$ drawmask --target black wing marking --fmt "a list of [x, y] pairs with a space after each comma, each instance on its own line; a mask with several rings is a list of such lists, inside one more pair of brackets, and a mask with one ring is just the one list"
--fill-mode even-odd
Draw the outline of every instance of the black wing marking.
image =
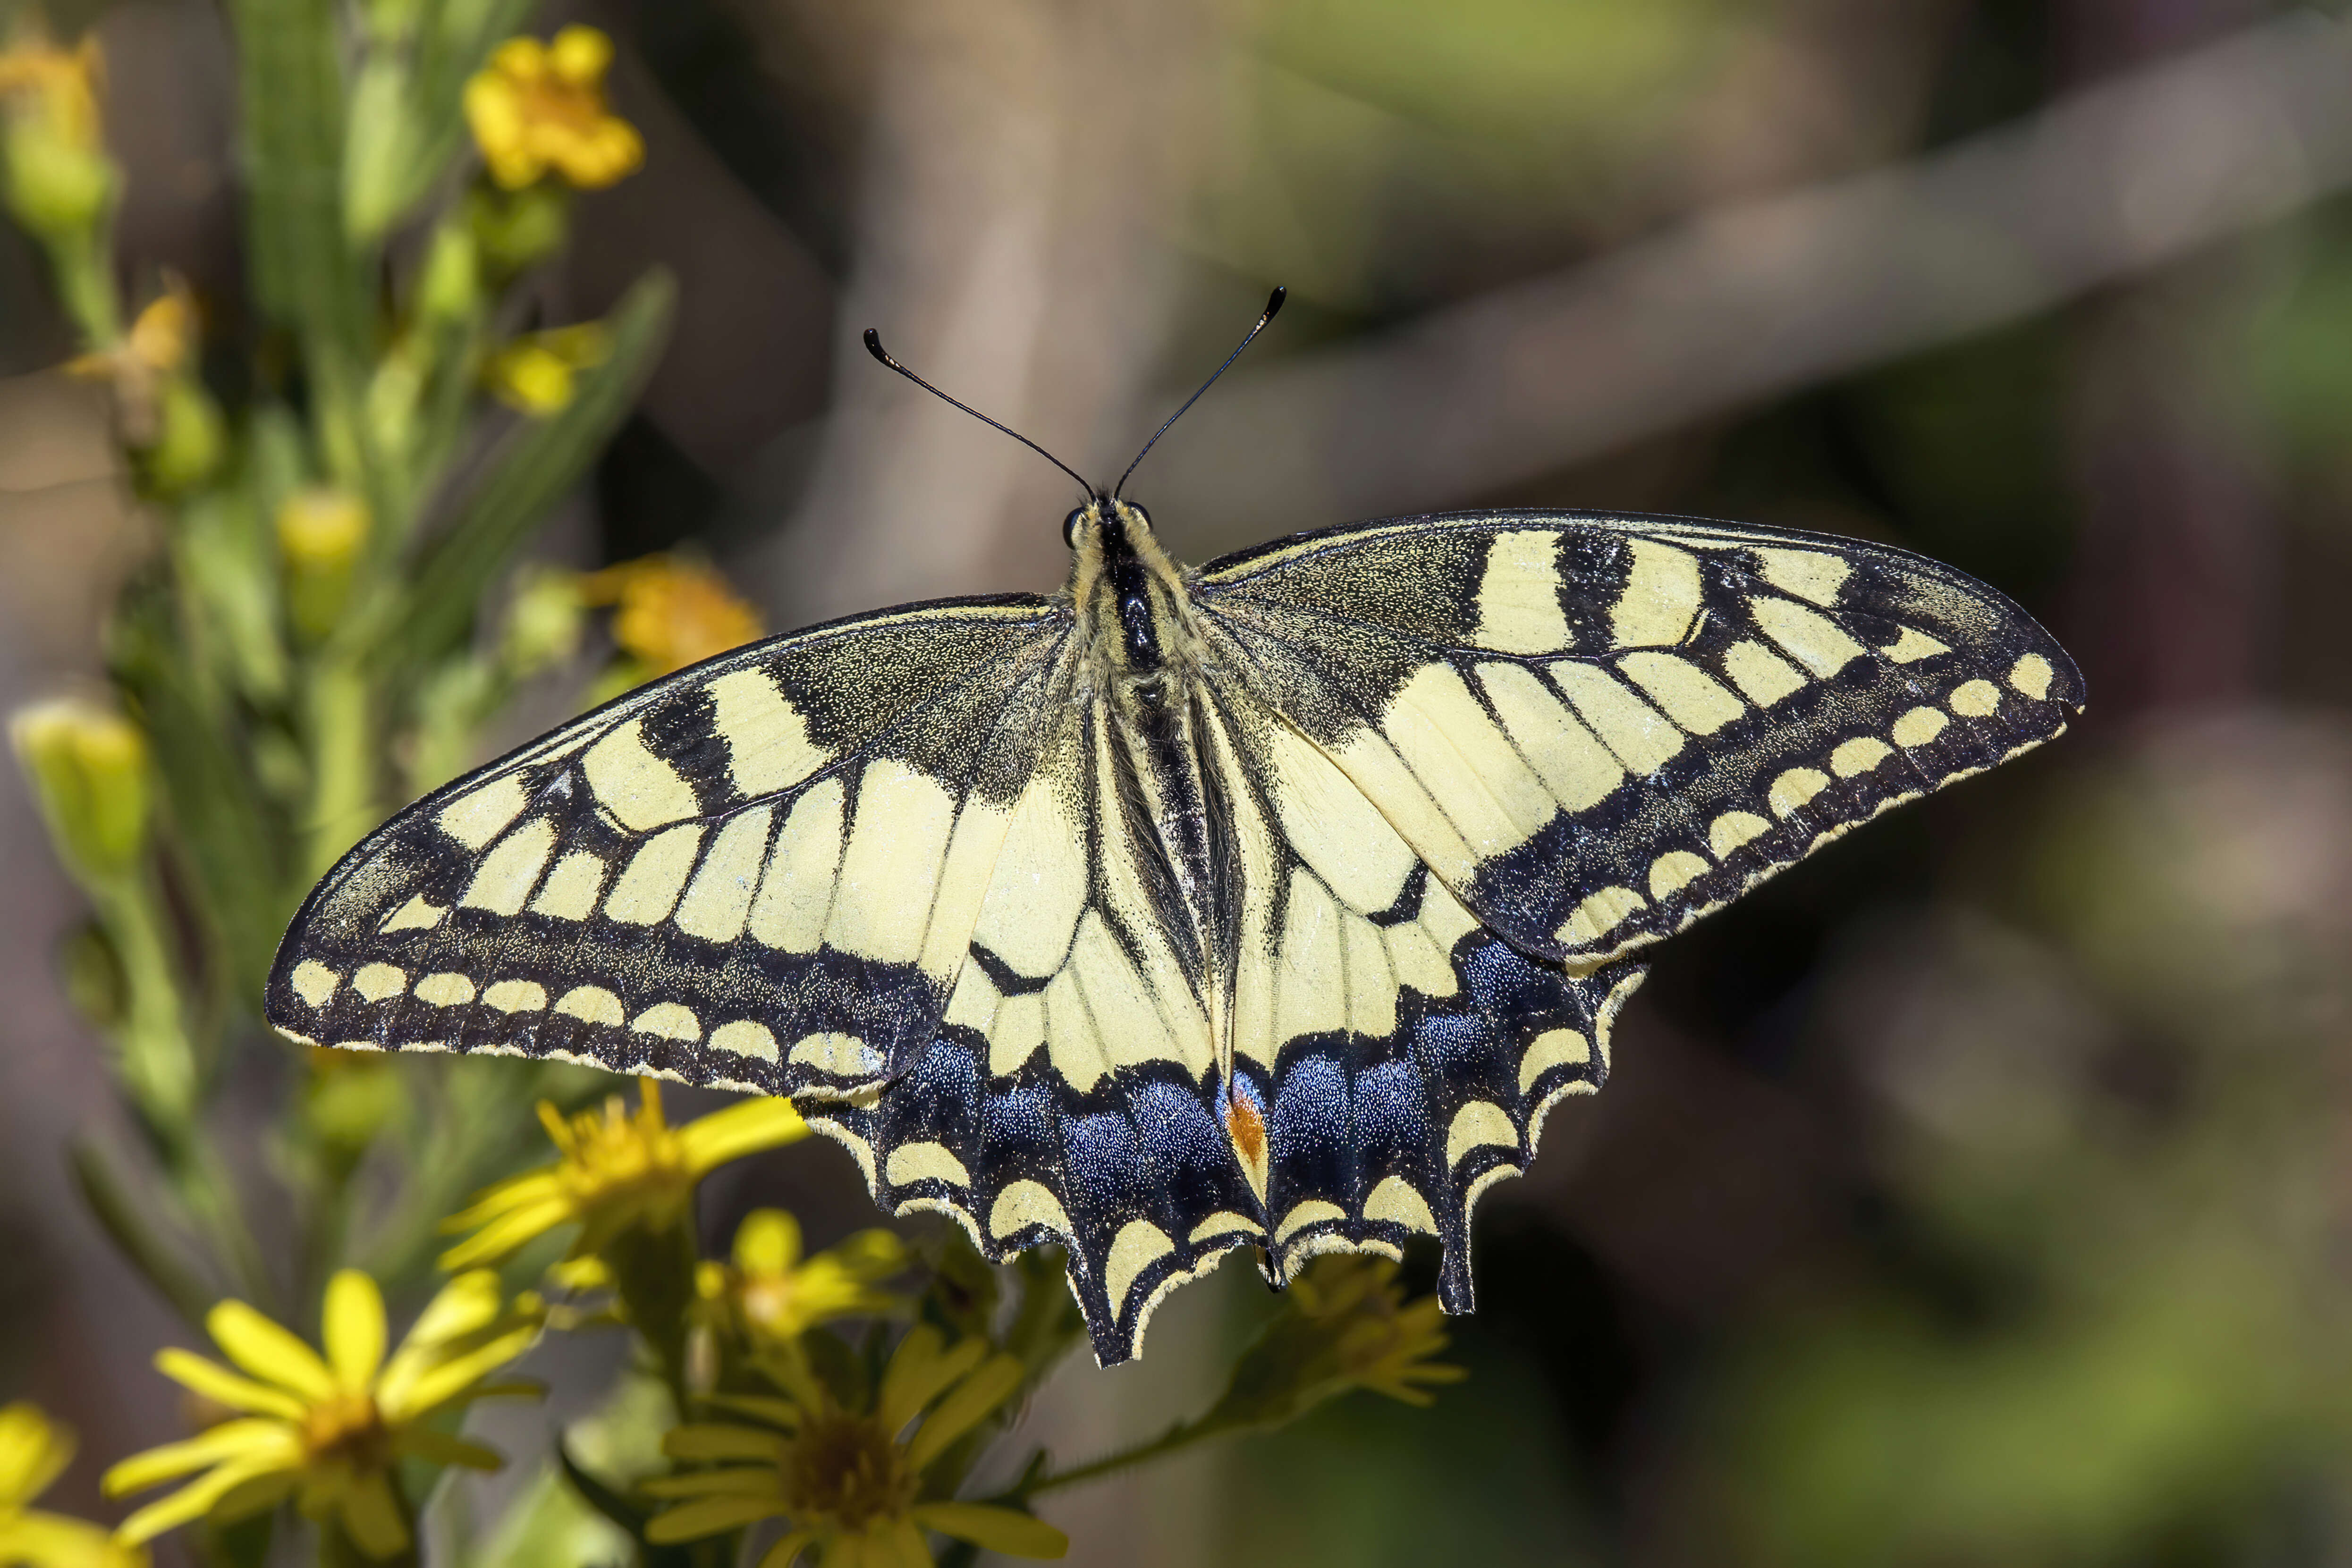
[[[1229, 999], [1235, 1052], [1229, 1086], [1205, 1017], [1107, 1027], [1108, 1019], [1136, 1018], [1154, 944], [1174, 952], [1118, 883], [1123, 847], [1103, 822], [1119, 805], [1087, 766], [1104, 738], [1098, 713], [1073, 718], [1030, 780], [1034, 810], [1065, 817], [1056, 831], [1008, 843], [991, 899], [1023, 899], [1045, 935], [1017, 963], [988, 950], [994, 924], [985, 913], [940, 1038], [908, 1073], [878, 1094], [813, 1109], [813, 1121], [857, 1153], [877, 1203], [894, 1212], [933, 1208], [958, 1218], [990, 1259], [1050, 1241], [1069, 1249], [1071, 1283], [1104, 1365], [1134, 1356], [1157, 1301], [1240, 1244], [1265, 1247], [1279, 1280], [1318, 1252], [1345, 1248], [1398, 1253], [1412, 1233], [1436, 1234], [1444, 1252], [1442, 1293], [1452, 1311], [1470, 1308], [1469, 1219], [1477, 1198], [1496, 1179], [1525, 1169], [1551, 1104], [1603, 1079], [1611, 1021], [1644, 971], [1633, 962], [1581, 969], [1529, 959], [1481, 926], [1328, 762], [1244, 692], [1223, 691], [1203, 705], [1204, 764], [1220, 784], [1239, 868], [1239, 973]], [[1228, 1094], [1244, 1101], [1264, 1140], [1260, 1162], [1238, 1153]], [[1080, 1013], [1037, 1003], [1059, 988], [1073, 1004], [1102, 994], [1104, 1005]], [[1058, 860], [1063, 843], [1087, 845], [1085, 863]], [[1100, 919], [1107, 934], [1091, 952], [1082, 933]], [[1070, 876], [1086, 877], [1084, 898], [1058, 890]]]
[[1066, 608], [1023, 597], [942, 601], [861, 617], [751, 645], [642, 688], [407, 808], [367, 838], [316, 888], [282, 942], [266, 993], [269, 1022], [293, 1039], [331, 1045], [548, 1056], [770, 1093], [841, 1092], [877, 1082], [929, 1040], [963, 959], [966, 934], [1034, 756], [1040, 718], [1066, 677]]
[[1304, 536], [1215, 562], [1202, 574], [1199, 598], [1234, 669], [1339, 763], [1479, 916], [1531, 955], [1601, 960], [1670, 934], [1864, 820], [2057, 736], [2084, 700], [2080, 674], [2049, 634], [1994, 590], [1908, 552], [1861, 541], [1672, 518], [1515, 512], [1408, 519]]

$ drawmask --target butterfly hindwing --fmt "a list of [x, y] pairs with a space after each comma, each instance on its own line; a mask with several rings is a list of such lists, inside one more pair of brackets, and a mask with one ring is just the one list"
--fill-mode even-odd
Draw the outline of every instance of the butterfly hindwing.
[[1864, 819], [2056, 736], [2081, 701], [2081, 679], [2057, 643], [2006, 599], [1958, 573], [1889, 546], [1677, 519], [1517, 512], [1413, 519], [1310, 535], [1215, 562], [1202, 574], [1202, 601], [1240, 669], [1339, 764], [1478, 915], [1524, 951], [1581, 961], [1603, 959], [1671, 933]]
[[267, 992], [270, 1021], [290, 1036], [325, 1044], [547, 1056], [775, 1093], [840, 1092], [876, 1082], [927, 1044], [949, 991], [1013, 799], [1025, 781], [1068, 617], [1045, 600], [1008, 599], [910, 607], [756, 644], [643, 688], [404, 810], [362, 843], [314, 892], [283, 943]]
[[1580, 970], [1527, 957], [1481, 926], [1337, 768], [1244, 689], [1203, 703], [1194, 734], [1231, 833], [1235, 970], [1225, 991], [1238, 1094], [1256, 1136], [1234, 1136], [1211, 1022], [1144, 887], [1099, 709], [1068, 716], [1033, 772], [937, 1042], [881, 1095], [810, 1107], [812, 1121], [856, 1152], [886, 1210], [938, 1209], [959, 1218], [992, 1260], [1040, 1242], [1064, 1245], [1098, 1358], [1108, 1365], [1132, 1357], [1157, 1301], [1241, 1244], [1264, 1248], [1279, 1280], [1321, 1250], [1370, 1249], [1397, 1255], [1412, 1234], [1435, 1235], [1444, 1254], [1441, 1290], [1454, 1311], [1470, 1306], [1469, 1218], [1478, 1196], [1497, 1177], [1525, 1169], [1550, 1105], [1604, 1077], [1610, 1020], [1643, 973], [1633, 962]]

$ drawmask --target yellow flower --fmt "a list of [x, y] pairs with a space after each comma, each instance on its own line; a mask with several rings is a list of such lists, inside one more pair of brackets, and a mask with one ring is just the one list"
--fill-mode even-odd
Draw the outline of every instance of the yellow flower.
[[572, 402], [577, 372], [601, 363], [609, 355], [609, 336], [601, 323], [591, 322], [521, 336], [488, 358], [482, 371], [485, 383], [500, 402], [531, 417], [544, 418], [561, 411]]
[[534, 1391], [528, 1385], [488, 1384], [485, 1379], [528, 1349], [541, 1330], [541, 1312], [534, 1297], [505, 1305], [496, 1274], [481, 1270], [454, 1279], [433, 1301], [388, 1360], [383, 1303], [372, 1278], [346, 1269], [330, 1281], [323, 1304], [323, 1357], [297, 1336], [242, 1301], [224, 1301], [206, 1316], [206, 1330], [240, 1373], [184, 1350], [165, 1348], [155, 1359], [159, 1370], [207, 1400], [244, 1413], [188, 1439], [131, 1457], [109, 1469], [102, 1483], [109, 1495], [121, 1495], [205, 1470], [200, 1479], [131, 1515], [118, 1531], [123, 1541], [139, 1543], [202, 1516], [227, 1521], [271, 1508], [290, 1496], [312, 1519], [332, 1520], [364, 1553], [380, 1559], [404, 1551], [413, 1539], [394, 1472], [404, 1458], [491, 1471], [503, 1463], [497, 1453], [433, 1428], [432, 1417], [486, 1396]]
[[87, 237], [110, 204], [118, 181], [102, 144], [100, 102], [103, 62], [95, 37], [87, 34], [79, 47], [69, 51], [55, 47], [38, 31], [21, 31], [16, 42], [0, 55], [0, 102], [5, 102], [7, 132], [4, 140], [5, 190], [9, 208], [28, 230], [52, 243]]
[[6, 98], [12, 118], [19, 122], [37, 119], [45, 130], [68, 145], [92, 152], [100, 147], [102, 129], [100, 104], [103, 78], [103, 59], [95, 34], [87, 34], [73, 50], [59, 49], [37, 31], [24, 34], [0, 55], [0, 97]]
[[646, 1540], [666, 1545], [730, 1531], [772, 1517], [789, 1521], [789, 1531], [762, 1558], [759, 1568], [786, 1568], [801, 1552], [817, 1546], [827, 1563], [855, 1563], [877, 1568], [929, 1568], [926, 1529], [1015, 1557], [1058, 1559], [1068, 1550], [1064, 1532], [1029, 1514], [1007, 1508], [923, 1497], [925, 1469], [943, 1452], [1010, 1398], [1024, 1380], [1023, 1364], [975, 1337], [947, 1348], [938, 1329], [922, 1324], [903, 1337], [883, 1375], [874, 1411], [845, 1411], [813, 1381], [798, 1391], [797, 1401], [721, 1396], [711, 1400], [760, 1424], [715, 1423], [683, 1426], [667, 1434], [663, 1447], [674, 1459], [717, 1463], [719, 1467], [646, 1482], [646, 1492], [681, 1502], [647, 1523]]
[[1405, 1303], [1394, 1260], [1365, 1254], [1332, 1254], [1320, 1259], [1290, 1285], [1293, 1300], [1323, 1338], [1322, 1353], [1312, 1361], [1313, 1371], [1335, 1386], [1316, 1390], [1315, 1397], [1360, 1386], [1418, 1406], [1434, 1402], [1423, 1385], [1454, 1383], [1468, 1375], [1462, 1367], [1427, 1361], [1446, 1345], [1440, 1303], [1433, 1295]]
[[273, 520], [285, 576], [286, 601], [290, 620], [303, 637], [314, 642], [325, 638], [336, 624], [348, 601], [356, 562], [372, 529], [372, 516], [365, 501], [352, 492], [331, 486], [310, 486], [293, 491], [280, 505]]
[[748, 1215], [737, 1231], [730, 1265], [706, 1260], [698, 1267], [697, 1285], [707, 1311], [745, 1339], [757, 1343], [788, 1343], [815, 1325], [839, 1317], [887, 1313], [900, 1305], [898, 1299], [874, 1287], [905, 1270], [909, 1260], [904, 1246], [890, 1231], [872, 1228], [803, 1260], [801, 1228], [795, 1218], [783, 1210], [763, 1208]]
[[182, 380], [198, 336], [198, 311], [185, 283], [175, 276], [167, 276], [165, 290], [142, 308], [128, 332], [114, 345], [76, 357], [63, 367], [67, 374], [80, 380], [107, 383], [113, 391], [124, 442], [136, 449], [154, 446], [163, 433], [168, 390]]
[[71, 1431], [48, 1420], [35, 1405], [19, 1401], [0, 1408], [0, 1563], [15, 1568], [146, 1568], [146, 1552], [117, 1542], [101, 1526], [28, 1506], [70, 1462], [76, 1446]]
[[582, 582], [582, 598], [586, 604], [617, 604], [613, 624], [614, 641], [632, 662], [635, 681], [649, 680], [707, 659], [763, 634], [759, 613], [733, 593], [722, 578], [708, 566], [677, 555], [656, 555], [615, 565], [587, 576]]
[[290, 568], [299, 572], [318, 573], [346, 569], [370, 533], [371, 518], [365, 502], [349, 492], [329, 487], [310, 487], [292, 492], [281, 505], [275, 520], [280, 551]]
[[788, 1100], [771, 1098], [748, 1099], [675, 1129], [664, 1120], [658, 1082], [641, 1078], [641, 1108], [632, 1116], [616, 1094], [602, 1109], [564, 1119], [551, 1103], [541, 1102], [538, 1115], [562, 1156], [554, 1164], [508, 1180], [481, 1193], [470, 1207], [445, 1222], [446, 1230], [475, 1232], [442, 1256], [441, 1267], [452, 1270], [503, 1261], [530, 1240], [562, 1225], [577, 1222], [583, 1227], [568, 1255], [576, 1258], [603, 1250], [614, 1236], [634, 1225], [657, 1230], [674, 1225], [687, 1213], [695, 1186], [710, 1169], [753, 1152], [796, 1142], [809, 1131]]
[[595, 28], [574, 25], [560, 31], [550, 46], [525, 36], [509, 39], [493, 54], [488, 67], [468, 80], [464, 97], [467, 118], [493, 179], [500, 187], [515, 191], [539, 180], [551, 168], [574, 187], [592, 189], [611, 185], [643, 163], [644, 143], [633, 125], [608, 111], [603, 82], [613, 55], [610, 38]]
[[84, 700], [63, 697], [21, 709], [9, 719], [10, 738], [63, 860], [84, 883], [115, 882], [135, 868], [148, 841], [153, 791], [149, 749], [142, 730], [118, 712]]

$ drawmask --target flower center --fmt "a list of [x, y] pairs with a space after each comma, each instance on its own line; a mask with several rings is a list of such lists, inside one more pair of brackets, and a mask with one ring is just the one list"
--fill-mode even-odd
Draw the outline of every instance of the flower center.
[[583, 139], [593, 131], [605, 114], [602, 91], [565, 82], [550, 73], [538, 78], [516, 83], [524, 118], [530, 123], [559, 127]]
[[784, 1462], [783, 1486], [795, 1519], [826, 1518], [853, 1532], [876, 1519], [905, 1513], [913, 1504], [917, 1479], [907, 1469], [902, 1449], [870, 1419], [843, 1416], [816, 1416], [802, 1432]]
[[388, 1467], [392, 1458], [390, 1438], [372, 1396], [362, 1394], [340, 1394], [308, 1406], [299, 1429], [307, 1459], [313, 1463], [341, 1461], [358, 1470]]
[[650, 1207], [674, 1197], [681, 1200], [691, 1186], [682, 1145], [676, 1134], [655, 1117], [641, 1115], [634, 1120], [614, 1106], [602, 1118], [590, 1114], [574, 1122], [575, 1141], [561, 1165], [560, 1179], [574, 1204], [583, 1207], [630, 1190]]
[[740, 1292], [743, 1313], [755, 1325], [772, 1332], [780, 1332], [787, 1321], [796, 1294], [795, 1283], [788, 1275], [755, 1275], [746, 1281]]

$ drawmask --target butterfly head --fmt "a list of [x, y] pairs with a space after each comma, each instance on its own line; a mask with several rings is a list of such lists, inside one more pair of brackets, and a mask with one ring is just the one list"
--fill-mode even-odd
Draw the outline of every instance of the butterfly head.
[[1135, 539], [1150, 537], [1152, 526], [1148, 511], [1135, 503], [1098, 495], [1066, 515], [1063, 526], [1066, 544], [1076, 554], [1090, 550], [1117, 552]]

